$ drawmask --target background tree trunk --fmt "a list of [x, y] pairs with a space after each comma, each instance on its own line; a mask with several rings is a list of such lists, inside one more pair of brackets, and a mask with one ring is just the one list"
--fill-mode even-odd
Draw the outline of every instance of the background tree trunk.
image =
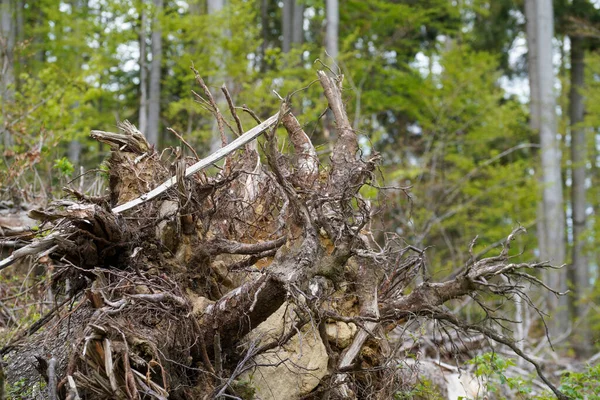
[[[74, 166], [79, 167], [81, 164], [81, 159], [82, 145], [78, 137], [69, 142], [68, 153], [68, 159]], [[73, 11], [78, 10], [80, 14], [78, 15], [87, 15], [88, 11], [88, 0], [71, 0], [71, 6]], [[82, 63], [82, 59], [80, 55], [82, 51], [78, 49], [77, 51], [76, 62], [77, 68], [81, 68]], [[77, 33], [80, 37], [84, 37], [84, 35], [80, 28], [76, 25], [75, 29]], [[73, 106], [74, 109], [78, 108], [80, 104], [78, 100]]]
[[159, 141], [160, 123], [161, 74], [162, 50], [162, 31], [159, 18], [163, 9], [163, 0], [154, 0], [154, 16], [152, 26], [152, 35], [151, 33], [152, 42], [151, 46], [152, 56], [149, 89], [148, 116], [147, 121], [148, 125], [147, 132], [144, 132], [148, 140], [151, 144], [157, 145]]
[[303, 40], [304, 5], [297, 0], [284, 0], [283, 5], [283, 10], [282, 33], [283, 37], [282, 46], [283, 53], [288, 53], [295, 44], [301, 44]]
[[285, 54], [291, 49], [293, 29], [292, 30], [293, 22], [294, 0], [283, 0], [282, 19], [282, 50]]
[[586, 175], [587, 149], [585, 131], [580, 125], [583, 120], [584, 112], [584, 104], [581, 92], [584, 85], [585, 70], [584, 57], [584, 41], [581, 37], [571, 36], [571, 80], [569, 114], [571, 129], [572, 191], [573, 252], [570, 279], [573, 286], [572, 295], [575, 324], [574, 332], [576, 336], [573, 342], [574, 347], [579, 356], [589, 356], [591, 349], [591, 334], [586, 317], [587, 307], [583, 302], [586, 296], [589, 295], [590, 279], [587, 259], [584, 247], [585, 243], [584, 234], [586, 227]]
[[268, 14], [269, 2], [266, 0], [260, 0], [261, 20], [261, 32], [262, 42], [260, 48], [260, 71], [265, 73], [267, 66], [265, 58], [268, 44], [269, 32], [269, 12]]
[[[25, 27], [24, 26], [24, 20], [23, 9], [24, 5], [23, 0], [15, 0], [16, 26], [16, 43], [21, 43], [25, 40], [24, 31]], [[20, 53], [18, 61], [18, 69], [22, 68], [25, 63], [25, 59], [23, 57]], [[18, 85], [18, 79], [17, 82]]]
[[139, 128], [142, 133], [146, 134], [148, 127], [148, 82], [147, 59], [147, 16], [144, 2], [142, 2], [140, 12], [140, 31], [139, 35], [140, 57], [139, 61], [140, 73], [140, 99], [139, 122]]
[[[541, 148], [542, 202], [543, 210], [540, 237], [540, 258], [551, 262], [555, 265], [562, 265], [565, 261], [565, 218], [563, 206], [563, 192], [561, 174], [561, 157], [556, 136], [555, 101], [552, 82], [554, 82], [552, 55], [553, 21], [553, 8], [551, 0], [528, 0], [525, 7], [527, 23], [536, 25], [527, 27], [530, 52], [530, 81], [531, 101], [533, 110], [531, 125], [534, 130], [539, 130]], [[568, 302], [564, 296], [557, 299], [553, 294], [547, 297], [548, 313], [554, 317], [549, 322], [550, 334], [555, 338], [568, 328]], [[549, 272], [546, 281], [552, 287], [562, 292], [566, 290], [566, 270]]]
[[[228, 79], [225, 72], [226, 68], [224, 60], [224, 49], [219, 45], [215, 52], [214, 59], [214, 63], [218, 66], [218, 70], [222, 71], [222, 73], [214, 76], [215, 79], [227, 82]], [[219, 132], [217, 120], [213, 121], [211, 140], [210, 148], [212, 153], [222, 147], [223, 142], [220, 131]], [[207, 0], [207, 11], [209, 15], [221, 12], [225, 6], [225, 0]], [[222, 105], [225, 100], [220, 90], [215, 97], [218, 105]], [[223, 37], [229, 36], [229, 32], [223, 27]]]
[[339, 4], [338, 0], [326, 0], [326, 17], [327, 21], [326, 26], [326, 50], [329, 55], [335, 60], [337, 59], [339, 50], [338, 51], [339, 31]]
[[[0, 4], [0, 33], [1, 37], [0, 46], [0, 50], [2, 57], [2, 61], [0, 73], [0, 95], [2, 107], [2, 116], [5, 124], [9, 113], [7, 109], [14, 101], [14, 86], [15, 82], [14, 65], [14, 51], [16, 36], [15, 5], [13, 0], [3, 0]], [[10, 147], [12, 144], [12, 139], [8, 130], [1, 127], [5, 147]]]
[[304, 37], [303, 32], [304, 34], [304, 29], [303, 25], [304, 21], [304, 4], [297, 0], [295, 0], [293, 8], [292, 29], [292, 44], [302, 44]]
[[224, 0], [208, 0], [207, 4], [207, 8], [208, 14], [213, 14], [220, 11], [224, 8], [225, 3]]

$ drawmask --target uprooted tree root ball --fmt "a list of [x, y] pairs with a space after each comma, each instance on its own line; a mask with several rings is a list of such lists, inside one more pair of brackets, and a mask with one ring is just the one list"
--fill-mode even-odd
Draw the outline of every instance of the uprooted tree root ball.
[[[374, 211], [370, 203], [362, 198], [358, 190], [374, 181], [379, 156], [361, 159], [357, 137], [349, 122], [342, 99], [342, 78], [318, 71], [318, 78], [335, 120], [336, 138], [328, 165], [321, 165], [312, 142], [284, 99], [278, 112], [258, 125], [245, 133], [229, 96], [229, 108], [235, 124], [225, 119], [203, 81], [195, 72], [203, 94], [193, 94], [216, 118], [224, 146], [205, 159], [183, 157], [181, 152], [159, 154], [131, 123], [120, 124], [121, 133], [92, 131], [92, 137], [112, 147], [108, 164], [109, 195], [94, 199], [69, 188], [74, 200], [61, 200], [29, 215], [40, 221], [40, 234], [0, 263], [2, 269], [29, 256], [54, 269], [51, 286], [56, 305], [32, 325], [17, 333], [3, 350], [8, 385], [24, 381], [30, 391], [22, 397], [83, 399], [316, 398], [389, 398], [412, 381], [397, 370], [406, 350], [390, 333], [419, 320], [433, 320], [457, 330], [507, 345], [535, 366], [540, 377], [559, 398], [567, 398], [548, 381], [539, 367], [504, 334], [485, 325], [470, 325], [444, 307], [447, 301], [480, 293], [522, 298], [531, 303], [520, 282], [545, 286], [525, 269], [549, 267], [546, 263], [512, 264], [508, 246], [522, 228], [510, 233], [499, 256], [473, 261], [454, 277], [440, 284], [421, 279], [426, 253], [405, 243], [392, 235], [379, 245], [370, 229]], [[276, 129], [283, 124], [294, 154], [282, 154], [278, 148]], [[230, 128], [239, 137], [227, 145], [224, 129]], [[497, 317], [493, 309], [485, 309], [491, 322]], [[259, 149], [256, 138], [264, 135], [263, 148]], [[222, 168], [212, 167], [223, 158]]]

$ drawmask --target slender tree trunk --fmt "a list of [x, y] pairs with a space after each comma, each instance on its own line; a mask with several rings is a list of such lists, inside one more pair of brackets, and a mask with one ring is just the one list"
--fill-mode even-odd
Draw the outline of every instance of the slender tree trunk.
[[293, 20], [294, 0], [283, 0], [282, 19], [282, 50], [285, 54], [290, 51], [292, 43], [293, 25]]
[[[325, 49], [327, 54], [335, 61], [337, 60], [338, 56], [339, 24], [339, 5], [338, 0], [326, 0], [326, 26]], [[324, 137], [328, 143], [333, 143], [334, 132], [333, 125], [333, 118], [331, 112], [328, 112], [323, 119], [323, 133]]]
[[[23, 9], [24, 5], [23, 0], [16, 0], [15, 3], [16, 11], [15, 9], [16, 15], [16, 43], [23, 43], [25, 38], [24, 35], [24, 20]], [[25, 60], [21, 53], [18, 60], [18, 72], [22, 70]], [[17, 78], [16, 82], [17, 86], [19, 84], [19, 80]], [[16, 76], [20, 75], [17, 72]]]
[[304, 4], [297, 0], [295, 0], [293, 7], [292, 30], [292, 45], [296, 44], [298, 45], [303, 43], [304, 37]]
[[147, 58], [147, 15], [144, 2], [142, 1], [140, 13], [140, 31], [139, 35], [140, 55], [139, 63], [140, 71], [140, 99], [139, 120], [138, 127], [141, 132], [145, 134], [148, 128], [148, 81]]
[[303, 26], [304, 20], [304, 6], [299, 0], [284, 0], [283, 3], [282, 34], [283, 38], [282, 45], [282, 51], [287, 54], [295, 44], [300, 44], [303, 42], [304, 34]]
[[208, 14], [212, 14], [216, 13], [220, 11], [224, 8], [225, 3], [224, 0], [208, 0], [207, 4], [207, 8]]
[[[533, 114], [531, 124], [532, 128], [539, 131], [541, 150], [542, 198], [543, 214], [538, 227], [542, 228], [540, 238], [540, 259], [548, 260], [555, 265], [562, 266], [565, 261], [565, 219], [563, 205], [563, 191], [561, 175], [561, 156], [556, 136], [555, 101], [553, 90], [554, 80], [552, 57], [553, 21], [553, 8], [551, 0], [527, 0], [525, 9], [528, 24], [536, 25], [527, 27], [530, 52], [530, 89]], [[548, 311], [551, 317], [549, 324], [551, 335], [555, 338], [568, 328], [568, 301], [564, 296], [558, 299], [553, 295], [547, 297]], [[550, 286], [560, 291], [566, 291], [566, 271], [562, 269], [548, 273], [547, 280]]]
[[572, 298], [574, 302], [575, 320], [575, 338], [573, 342], [575, 350], [579, 356], [585, 357], [590, 355], [591, 349], [591, 334], [587, 320], [587, 308], [583, 301], [589, 293], [590, 285], [589, 268], [584, 248], [584, 235], [586, 227], [586, 190], [585, 186], [586, 176], [587, 148], [585, 131], [580, 125], [583, 120], [584, 110], [584, 104], [581, 92], [584, 85], [584, 56], [585, 50], [582, 38], [574, 36], [571, 39], [571, 82], [569, 112], [571, 131], [572, 189], [573, 251], [571, 270]]
[[[69, 142], [68, 153], [68, 158], [73, 165], [77, 167], [81, 166], [81, 159], [82, 145], [79, 139], [74, 139]], [[78, 10], [81, 14], [78, 15], [88, 15], [88, 0], [72, 0], [71, 5], [73, 10]], [[83, 53], [79, 50], [77, 50], [77, 55], [75, 61], [77, 68], [80, 68], [82, 61], [80, 54]], [[83, 32], [80, 32], [79, 28], [77, 28], [76, 35], [82, 37]], [[77, 109], [80, 105], [78, 100], [73, 106], [73, 109]]]
[[266, 72], [267, 65], [265, 60], [268, 43], [268, 33], [269, 27], [268, 10], [269, 4], [268, 0], [260, 0], [261, 20], [261, 30], [262, 42], [260, 48], [260, 72], [262, 73]]
[[3, 137], [3, 142], [5, 147], [11, 147], [12, 141], [9, 130], [4, 129], [4, 124], [8, 118], [10, 105], [14, 102], [14, 86], [15, 82], [14, 65], [14, 52], [16, 36], [15, 5], [13, 0], [3, 0], [0, 4], [0, 52], [1, 56], [0, 73], [0, 97], [3, 123], [0, 127], [0, 132]]
[[150, 75], [149, 91], [148, 112], [146, 137], [151, 144], [157, 145], [159, 141], [160, 123], [161, 76], [162, 50], [162, 30], [160, 24], [160, 18], [163, 8], [163, 0], [153, 0], [154, 8], [154, 17], [152, 22], [151, 47], [152, 57]]
[[339, 4], [338, 0], [326, 0], [326, 50], [330, 57], [331, 57], [336, 61], [339, 53], [338, 47], [339, 35]]
[[[529, 111], [530, 109], [530, 118], [529, 122], [532, 130], [538, 133], [540, 125], [540, 107], [539, 76], [537, 72], [538, 59], [537, 52], [537, 18], [534, 17], [536, 13], [535, 5], [535, 1], [525, 1], [525, 13], [527, 17], [526, 30], [528, 53], [527, 59], [528, 61], [528, 70], [530, 94]], [[544, 207], [542, 201], [538, 201], [537, 208], [536, 230], [537, 234], [539, 255], [541, 259], [547, 254], [546, 245], [546, 231], [544, 215]], [[538, 175], [538, 182], [540, 187], [539, 198], [543, 198], [543, 182], [541, 171]]]
[[79, 140], [72, 140], [69, 142], [68, 153], [68, 158], [71, 163], [75, 166], [79, 166], [80, 164], [81, 158], [81, 154], [82, 146]]
[[[227, 65], [225, 64], [226, 56], [224, 48], [218, 44], [214, 57], [215, 57], [214, 61], [221, 73], [218, 75], [211, 78], [218, 82], [220, 87], [223, 83], [229, 87], [230, 85], [230, 80], [226, 72]], [[222, 147], [222, 138], [217, 125], [216, 119], [213, 123], [210, 148], [211, 152], [215, 152]], [[215, 14], [221, 12], [225, 6], [225, 0], [208, 0], [207, 5], [208, 14]], [[220, 109], [222, 109], [220, 106], [226, 102], [224, 96], [219, 90], [214, 97]], [[231, 34], [227, 26], [223, 26], [222, 33], [223, 37], [227, 37]]]

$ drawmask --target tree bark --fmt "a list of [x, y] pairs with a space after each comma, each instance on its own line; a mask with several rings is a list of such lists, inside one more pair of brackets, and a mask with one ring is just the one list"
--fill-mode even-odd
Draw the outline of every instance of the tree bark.
[[152, 24], [152, 32], [151, 36], [152, 40], [151, 48], [152, 54], [149, 88], [148, 116], [147, 121], [148, 125], [146, 135], [148, 142], [156, 146], [159, 141], [160, 121], [161, 76], [162, 50], [162, 31], [159, 18], [163, 9], [163, 0], [153, 0], [154, 8], [154, 16]]
[[339, 31], [339, 4], [338, 0], [326, 0], [326, 50], [328, 54], [332, 59], [337, 60], [339, 49], [338, 51]]
[[80, 165], [81, 153], [82, 148], [81, 144], [79, 140], [71, 140], [69, 143], [68, 154], [68, 158], [71, 163], [75, 166], [76, 166]]
[[293, 22], [294, 0], [283, 0], [282, 19], [282, 52], [287, 53], [291, 50], [293, 29], [292, 30]]
[[[227, 87], [230, 80], [226, 73], [225, 54], [224, 48], [217, 42], [217, 48], [214, 55], [214, 62], [217, 66], [219, 71], [223, 73], [213, 77], [216, 80], [223, 82]], [[219, 129], [216, 119], [213, 123], [210, 148], [211, 152], [215, 152], [224, 145], [224, 140]], [[225, 0], [207, 0], [207, 11], [209, 15], [221, 12], [225, 6]], [[216, 103], [220, 106], [225, 102], [225, 98], [220, 91], [215, 95]], [[230, 32], [227, 27], [223, 27], [222, 36], [226, 37], [230, 36]], [[218, 86], [222, 86], [220, 82]]]
[[[530, 86], [532, 118], [531, 123], [532, 129], [539, 131], [541, 148], [542, 199], [543, 211], [542, 220], [538, 226], [542, 228], [540, 239], [540, 258], [561, 266], [565, 261], [565, 219], [563, 207], [563, 192], [561, 174], [561, 156], [558, 144], [555, 116], [554, 79], [552, 58], [553, 20], [553, 8], [551, 0], [527, 0], [525, 10], [528, 24], [534, 25], [527, 28], [530, 52]], [[550, 334], [555, 338], [568, 328], [568, 306], [566, 297], [547, 296], [548, 312], [553, 318], [549, 321]], [[566, 270], [551, 271], [546, 278], [550, 286], [562, 292], [566, 291]]]
[[303, 43], [304, 5], [297, 0], [284, 0], [283, 5], [282, 36], [283, 36], [282, 49], [284, 53], [288, 53], [294, 45]]
[[[21, 43], [25, 40], [24, 33], [24, 18], [23, 11], [24, 5], [23, 0], [16, 0], [15, 6], [16, 8], [15, 13], [16, 11], [16, 43]], [[17, 66], [19, 69], [23, 67], [25, 60], [22, 54], [19, 54], [19, 57]]]
[[571, 131], [571, 145], [572, 185], [571, 190], [573, 233], [573, 252], [571, 269], [572, 299], [574, 301], [575, 323], [574, 333], [576, 338], [573, 342], [578, 355], [584, 357], [589, 355], [591, 351], [591, 334], [586, 316], [587, 310], [584, 300], [589, 293], [590, 285], [589, 269], [584, 247], [585, 242], [584, 237], [586, 226], [586, 175], [587, 149], [585, 131], [581, 126], [584, 114], [584, 102], [581, 92], [584, 85], [585, 68], [584, 59], [584, 41], [581, 37], [571, 36], [571, 80], [569, 112]]
[[[14, 52], [16, 36], [15, 5], [13, 0], [3, 0], [0, 4], [0, 52], [2, 57], [0, 74], [0, 93], [3, 121], [6, 122], [9, 113], [8, 109], [14, 101], [14, 86], [15, 82], [14, 65]], [[3, 137], [4, 146], [9, 148], [12, 144], [12, 139], [9, 131], [2, 126], [0, 129]]]
[[220, 11], [224, 8], [224, 0], [208, 0], [207, 4], [207, 8], [208, 14], [212, 14], [216, 13]]
[[266, 72], [267, 65], [265, 60], [266, 52], [268, 44], [269, 30], [269, 23], [268, 12], [269, 2], [266, 0], [260, 0], [261, 20], [261, 32], [262, 42], [260, 48], [260, 69], [261, 73]]
[[297, 44], [302, 44], [304, 37], [303, 35], [304, 31], [303, 27], [304, 19], [304, 4], [296, 0], [295, 0], [293, 7], [292, 30], [292, 45]]
[[142, 2], [140, 12], [140, 31], [139, 35], [140, 55], [139, 63], [140, 71], [140, 99], [139, 122], [139, 130], [143, 133], [147, 132], [148, 126], [148, 82], [147, 59], [147, 42], [146, 44], [147, 36], [147, 16], [144, 2]]
[[[81, 157], [82, 145], [79, 139], [74, 139], [69, 142], [68, 153], [68, 158], [73, 165], [77, 167], [79, 166], [81, 161]], [[80, 10], [81, 14], [79, 15], [86, 15], [88, 11], [88, 0], [72, 0], [71, 5], [74, 10]], [[82, 58], [78, 55], [82, 53], [78, 50], [78, 54], [76, 57], [76, 68], [80, 68], [82, 63]], [[76, 109], [80, 106], [79, 101], [76, 101], [72, 108]], [[80, 29], [76, 28], [77, 30], [76, 34], [81, 37], [83, 37], [83, 32], [80, 32]]]

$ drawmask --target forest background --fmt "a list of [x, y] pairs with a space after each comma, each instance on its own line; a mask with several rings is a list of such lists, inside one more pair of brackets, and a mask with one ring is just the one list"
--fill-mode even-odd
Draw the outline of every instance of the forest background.
[[[189, 152], [179, 139], [180, 135], [203, 157], [218, 148], [222, 142], [209, 112], [193, 100], [192, 90], [198, 90], [190, 66], [194, 65], [215, 93], [225, 82], [237, 104], [249, 104], [262, 119], [279, 108], [280, 98], [294, 92], [292, 103], [322, 159], [329, 157], [332, 132], [325, 99], [314, 82], [315, 70], [324, 66], [345, 75], [345, 98], [354, 130], [359, 133], [363, 154], [383, 153], [380, 173], [386, 189], [363, 190], [362, 196], [381, 206], [376, 233], [395, 232], [416, 247], [427, 248], [427, 276], [443, 279], [500, 245], [511, 230], [520, 224], [530, 232], [515, 241], [517, 260], [541, 259], [565, 267], [544, 277], [552, 287], [570, 294], [559, 299], [551, 292], [539, 294], [536, 305], [548, 314], [546, 322], [560, 355], [588, 360], [600, 350], [598, 263], [599, 252], [600, 110], [600, 4], [592, 1], [430, 0], [425, 1], [239, 0], [177, 1], [95, 0], [2, 0], [0, 43], [1, 148], [0, 195], [6, 202], [42, 205], [61, 195], [63, 185], [75, 178], [84, 187], [80, 172], [100, 166], [110, 149], [88, 138], [92, 129], [114, 131], [118, 121], [131, 120], [158, 149], [179, 145], [178, 151]], [[544, 338], [544, 325], [536, 314], [519, 303], [505, 307], [515, 321], [516, 340]], [[469, 322], [482, 319], [481, 310], [468, 304], [457, 305]], [[11, 292], [9, 281], [3, 282], [5, 294]], [[25, 306], [22, 318], [34, 318]], [[251, 118], [245, 116], [241, 123], [251, 126]]]

